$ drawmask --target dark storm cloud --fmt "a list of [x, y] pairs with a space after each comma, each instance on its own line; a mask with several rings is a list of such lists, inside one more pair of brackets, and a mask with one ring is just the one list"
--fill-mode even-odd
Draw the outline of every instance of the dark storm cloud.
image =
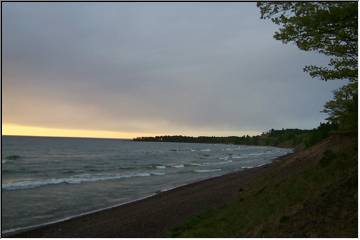
[[300, 51], [294, 46], [282, 44], [271, 37], [276, 29], [269, 21], [259, 20], [259, 12], [254, 3], [103, 3], [4, 3], [3, 44], [4, 69], [3, 73], [4, 115], [5, 122], [34, 126], [122, 131], [165, 132], [188, 130], [234, 131], [249, 130], [263, 131], [272, 128], [292, 127], [309, 128], [317, 126], [326, 116], [320, 112], [324, 103], [332, 97], [332, 90], [340, 86], [339, 82], [324, 82], [311, 78], [302, 71], [303, 66], [310, 64], [325, 64], [328, 60], [322, 56]]

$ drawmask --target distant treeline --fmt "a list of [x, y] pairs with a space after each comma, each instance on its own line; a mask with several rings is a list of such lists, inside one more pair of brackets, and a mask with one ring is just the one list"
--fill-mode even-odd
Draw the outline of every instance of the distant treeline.
[[266, 145], [284, 147], [290, 147], [302, 149], [310, 146], [329, 136], [330, 133], [338, 128], [334, 124], [326, 123], [322, 123], [319, 127], [311, 130], [292, 129], [288, 129], [276, 130], [272, 129], [269, 131], [256, 136], [251, 136], [247, 135], [239, 137], [238, 136], [218, 137], [213, 136], [211, 137], [204, 136], [194, 137], [178, 135], [174, 136], [164, 135], [166, 136], [144, 137], [140, 137], [132, 139], [135, 141], [162, 142], [173, 142], [196, 143], [207, 143], [230, 144], [253, 145]]

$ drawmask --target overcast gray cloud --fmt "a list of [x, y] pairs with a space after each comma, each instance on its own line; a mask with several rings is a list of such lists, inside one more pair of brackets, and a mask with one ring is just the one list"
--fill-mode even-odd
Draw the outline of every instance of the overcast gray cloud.
[[255, 3], [5, 3], [3, 7], [3, 118], [5, 123], [58, 128], [153, 132], [174, 132], [202, 130], [213, 131], [230, 131], [255, 130], [260, 132], [272, 128], [285, 128], [289, 127], [310, 128], [316, 127], [327, 115], [320, 113], [324, 103], [332, 97], [332, 91], [340, 86], [341, 82], [323, 82], [309, 77], [302, 69], [307, 64], [327, 64], [326, 57], [298, 50], [295, 46], [282, 44], [271, 37], [277, 28], [269, 21], [261, 20]]

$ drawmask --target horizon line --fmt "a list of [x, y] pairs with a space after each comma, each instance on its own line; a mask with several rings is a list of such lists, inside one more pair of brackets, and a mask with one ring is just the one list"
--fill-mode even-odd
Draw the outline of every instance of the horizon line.
[[33, 137], [53, 138], [76, 138], [93, 139], [105, 139], [122, 140], [131, 140], [134, 138], [125, 138], [107, 137], [95, 137], [77, 136], [55, 136], [37, 135], [22, 135], [6, 134], [2, 134], [1, 137]]
[[105, 130], [76, 129], [57, 128], [32, 126], [22, 125], [11, 123], [2, 123], [2, 135], [7, 136], [26, 136], [33, 137], [37, 136], [42, 137], [62, 137], [85, 138], [117, 139], [132, 139], [140, 137], [168, 136], [188, 136], [197, 137], [201, 136], [212, 137], [243, 136], [247, 135], [252, 136], [260, 135], [263, 132], [259, 131], [255, 131], [251, 130], [247, 131], [202, 131], [183, 131], [179, 130], [175, 131], [169, 131], [161, 130], [163, 131], [143, 132], [121, 132]]

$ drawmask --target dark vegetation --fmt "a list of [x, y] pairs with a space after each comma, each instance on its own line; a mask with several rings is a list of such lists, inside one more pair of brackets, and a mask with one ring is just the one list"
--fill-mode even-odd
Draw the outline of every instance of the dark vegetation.
[[345, 85], [334, 92], [334, 98], [326, 103], [323, 111], [329, 115], [327, 120], [338, 125], [341, 130], [357, 131], [358, 77], [358, 13], [357, 2], [257, 2], [260, 11], [262, 19], [269, 19], [274, 23], [279, 25], [279, 30], [274, 34], [274, 38], [281, 41], [285, 44], [295, 44], [300, 50], [316, 52], [325, 55], [329, 58], [329, 62], [328, 66], [318, 66], [310, 65], [304, 67], [304, 71], [308, 73], [311, 77], [318, 78], [325, 81], [338, 80], [344, 81]]
[[240, 188], [237, 199], [216, 210], [210, 210], [188, 220], [188, 222], [176, 228], [169, 234], [173, 237], [357, 237], [357, 145], [356, 136], [336, 134], [307, 149], [287, 157], [274, 165], [270, 170], [259, 176], [253, 182]]
[[320, 125], [318, 128], [310, 130], [292, 129], [288, 129], [276, 130], [272, 129], [269, 131], [257, 136], [245, 136], [239, 137], [235, 136], [223, 137], [211, 137], [201, 136], [197, 137], [181, 136], [182, 135], [174, 136], [166, 136], [144, 137], [139, 137], [132, 140], [137, 141], [170, 142], [204, 143], [229, 144], [256, 145], [267, 145], [283, 147], [292, 147], [298, 149], [303, 149], [308, 147], [329, 136], [333, 132], [337, 130], [337, 125], [329, 123], [325, 123]]

